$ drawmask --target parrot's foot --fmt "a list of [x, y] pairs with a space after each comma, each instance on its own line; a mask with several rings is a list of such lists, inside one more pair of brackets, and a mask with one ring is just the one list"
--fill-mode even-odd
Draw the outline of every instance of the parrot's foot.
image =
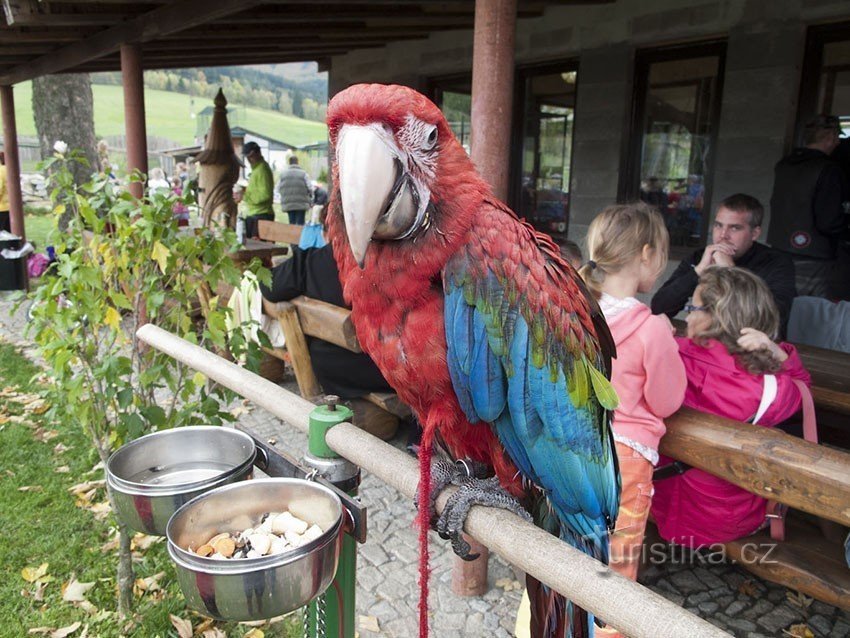
[[[488, 465], [469, 459], [454, 461], [440, 452], [435, 452], [431, 467], [431, 484], [429, 506], [429, 517], [432, 527], [436, 525], [437, 520], [436, 507], [436, 501], [441, 492], [450, 484], [460, 486], [463, 481], [471, 477], [483, 478], [487, 476], [489, 472]], [[419, 499], [419, 492], [418, 487], [413, 501], [418, 507]]]
[[464, 560], [470, 561], [477, 558], [479, 554], [470, 554], [470, 546], [462, 537], [463, 526], [470, 509], [474, 505], [496, 507], [510, 511], [531, 523], [531, 515], [523, 508], [517, 500], [501, 487], [497, 477], [483, 479], [470, 473], [457, 475], [450, 481], [459, 486], [459, 490], [450, 497], [443, 512], [438, 519], [436, 527], [437, 531], [442, 538], [451, 540], [453, 551]]

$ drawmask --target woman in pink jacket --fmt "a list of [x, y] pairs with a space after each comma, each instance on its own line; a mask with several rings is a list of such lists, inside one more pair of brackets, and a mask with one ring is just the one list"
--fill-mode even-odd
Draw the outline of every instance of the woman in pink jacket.
[[[800, 409], [801, 395], [793, 380], [798, 379], [809, 385], [810, 378], [793, 346], [787, 343], [777, 344], [771, 338], [778, 333], [778, 311], [766, 283], [750, 272], [736, 267], [712, 267], [705, 270], [693, 295], [692, 305], [687, 306], [687, 338], [676, 338], [689, 381], [683, 403], [687, 407], [735, 420], [771, 427], [789, 418]], [[691, 468], [681, 474], [655, 482], [656, 493], [652, 505], [652, 513], [662, 537], [668, 541], [691, 547], [722, 543], [752, 534], [765, 523], [766, 500], [699, 469]]]

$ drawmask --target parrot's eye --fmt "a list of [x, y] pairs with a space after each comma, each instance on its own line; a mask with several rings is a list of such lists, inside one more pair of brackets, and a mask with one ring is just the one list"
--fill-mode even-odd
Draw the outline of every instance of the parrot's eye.
[[438, 135], [436, 126], [432, 126], [425, 139], [424, 146], [425, 150], [430, 150], [434, 148], [436, 144]]

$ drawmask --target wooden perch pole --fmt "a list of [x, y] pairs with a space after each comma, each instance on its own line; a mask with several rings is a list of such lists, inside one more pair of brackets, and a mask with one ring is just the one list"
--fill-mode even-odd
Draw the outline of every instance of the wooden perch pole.
[[[473, 506], [464, 528], [468, 533], [513, 564], [633, 638], [728, 638], [728, 634], [648, 589], [615, 573], [602, 564], [515, 515], [503, 510]], [[252, 401], [290, 425], [307, 433], [309, 412], [316, 406], [298, 396], [199, 347], [149, 323], [137, 331], [139, 339]], [[417, 462], [405, 453], [350, 424], [344, 423], [332, 428], [325, 437], [330, 448], [412, 499], [418, 483]], [[437, 509], [441, 512], [452, 489], [445, 491], [438, 500]]]

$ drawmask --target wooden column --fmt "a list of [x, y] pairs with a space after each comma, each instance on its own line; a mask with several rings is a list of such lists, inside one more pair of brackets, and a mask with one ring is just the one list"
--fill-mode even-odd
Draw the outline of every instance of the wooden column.
[[471, 119], [471, 157], [482, 176], [489, 182], [498, 198], [505, 200], [508, 195], [514, 72], [514, 49], [517, 0], [476, 0], [474, 35]]
[[7, 190], [10, 207], [10, 216], [11, 232], [25, 239], [25, 232], [22, 195], [20, 181], [20, 166], [13, 93], [13, 86], [4, 84], [0, 89], [0, 102], [2, 102], [2, 111], [4, 146], [7, 181]]
[[[513, 100], [514, 48], [517, 0], [476, 0], [474, 27], [471, 122], [471, 157], [480, 173], [490, 183], [496, 196], [503, 201], [507, 198], [509, 182], [511, 116]], [[466, 562], [455, 556], [452, 577], [452, 590], [459, 596], [481, 596], [488, 590], [487, 564], [489, 553], [488, 549], [470, 537], [464, 536], [470, 544], [470, 552], [481, 554], [475, 561]]]
[[[141, 50], [139, 44], [122, 44], [120, 50], [121, 65], [124, 99], [125, 129], [128, 173], [139, 169], [144, 175], [148, 173], [143, 77], [141, 58]], [[144, 183], [135, 183], [130, 185], [129, 190], [135, 197], [140, 198], [144, 191]]]

